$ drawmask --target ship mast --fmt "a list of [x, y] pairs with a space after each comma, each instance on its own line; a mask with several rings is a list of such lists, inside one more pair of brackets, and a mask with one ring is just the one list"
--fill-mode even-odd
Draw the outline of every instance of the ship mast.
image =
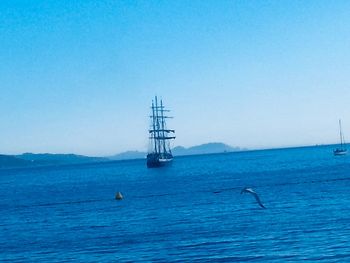
[[[155, 122], [155, 109], [154, 102], [152, 99], [152, 125], [153, 131], [157, 130], [156, 129]], [[157, 152], [156, 137], [156, 136], [155, 132], [154, 132], [152, 134], [151, 132], [151, 137], [153, 140], [154, 146], [154, 150], [156, 154]]]
[[168, 112], [163, 105], [162, 99], [160, 100], [160, 104], [158, 104], [158, 99], [156, 95], [154, 101], [152, 99], [152, 116], [150, 116], [152, 119], [152, 123], [151, 128], [149, 131], [151, 140], [154, 145], [152, 145], [152, 149], [154, 150], [154, 153], [165, 159], [169, 153], [171, 156], [171, 151], [169, 145], [167, 141], [171, 139], [175, 139], [175, 136], [169, 136], [168, 133], [174, 133], [174, 130], [167, 129], [165, 119], [170, 117], [164, 115], [164, 112]]
[[343, 137], [342, 132], [341, 121], [339, 118], [339, 123], [340, 135], [341, 149], [343, 149]]
[[163, 104], [161, 99], [161, 107], [160, 105], [161, 113], [161, 125], [162, 133], [162, 137], [163, 151], [165, 155], [167, 151], [166, 152], [165, 140], [166, 142], [165, 135], [165, 128], [164, 113]]
[[[157, 140], [159, 140], [160, 136], [160, 131], [159, 114], [159, 108], [157, 98], [157, 96], [155, 96], [156, 108], [156, 134]], [[162, 153], [161, 152], [161, 145], [159, 141], [158, 141], [157, 146], [158, 154]]]
[[339, 118], [339, 123], [340, 135], [341, 145], [341, 149], [346, 149], [345, 141], [344, 136], [342, 130], [341, 121]]

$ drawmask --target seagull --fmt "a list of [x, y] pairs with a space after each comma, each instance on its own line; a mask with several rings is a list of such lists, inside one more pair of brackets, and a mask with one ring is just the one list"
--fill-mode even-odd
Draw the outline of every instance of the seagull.
[[241, 194], [244, 193], [248, 193], [252, 194], [255, 198], [257, 202], [262, 208], [266, 208], [262, 203], [259, 197], [255, 191], [251, 188], [249, 188], [245, 187], [247, 188], [243, 188], [241, 192]]

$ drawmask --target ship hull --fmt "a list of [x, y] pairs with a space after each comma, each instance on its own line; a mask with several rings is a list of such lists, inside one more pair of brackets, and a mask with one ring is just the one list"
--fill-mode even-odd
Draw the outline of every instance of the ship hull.
[[347, 150], [334, 150], [334, 155], [337, 156], [346, 155], [347, 154]]
[[173, 158], [169, 158], [163, 159], [158, 156], [154, 154], [149, 154], [147, 157], [147, 167], [150, 168], [157, 168], [161, 167], [168, 166], [172, 163]]

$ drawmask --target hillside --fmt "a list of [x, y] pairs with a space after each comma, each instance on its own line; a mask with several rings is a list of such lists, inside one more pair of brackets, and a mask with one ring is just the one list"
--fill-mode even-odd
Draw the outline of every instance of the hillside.
[[[187, 148], [180, 146], [174, 147], [172, 150], [174, 156], [194, 155], [203, 154], [219, 153], [239, 151], [242, 150], [238, 147], [232, 147], [226, 144], [222, 143], [208, 143], [204, 144]], [[146, 152], [134, 151], [126, 151], [128, 152], [123, 152], [106, 158], [108, 158], [114, 160], [136, 159], [140, 159], [145, 158], [147, 154]]]
[[91, 157], [79, 155], [71, 154], [51, 154], [47, 153], [39, 154], [27, 153], [25, 153], [20, 155], [14, 156], [17, 158], [22, 160], [29, 161], [34, 165], [54, 165], [75, 164], [84, 163], [108, 161], [108, 159], [107, 158], [95, 157]]
[[223, 143], [207, 143], [205, 144], [204, 144], [187, 148], [180, 146], [175, 147], [172, 151], [174, 156], [187, 155], [210, 154], [212, 153], [216, 153], [233, 152], [242, 150], [238, 147], [233, 147]]

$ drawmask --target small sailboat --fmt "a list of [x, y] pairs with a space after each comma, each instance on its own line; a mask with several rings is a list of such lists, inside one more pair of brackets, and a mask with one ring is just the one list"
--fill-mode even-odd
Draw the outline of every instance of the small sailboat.
[[173, 159], [173, 156], [170, 147], [170, 139], [176, 139], [174, 135], [175, 131], [167, 128], [165, 120], [172, 117], [163, 115], [165, 112], [169, 112], [169, 110], [166, 110], [161, 99], [159, 104], [158, 100], [156, 95], [155, 99], [152, 103], [151, 110], [152, 110], [150, 118], [151, 118], [151, 126], [149, 130], [150, 138], [150, 147], [149, 152], [147, 156], [147, 167], [150, 168], [162, 167], [171, 163]]
[[340, 143], [339, 148], [335, 149], [333, 152], [335, 156], [346, 155], [347, 153], [346, 145], [345, 143], [344, 136], [342, 131], [341, 120], [339, 120], [340, 139]]

